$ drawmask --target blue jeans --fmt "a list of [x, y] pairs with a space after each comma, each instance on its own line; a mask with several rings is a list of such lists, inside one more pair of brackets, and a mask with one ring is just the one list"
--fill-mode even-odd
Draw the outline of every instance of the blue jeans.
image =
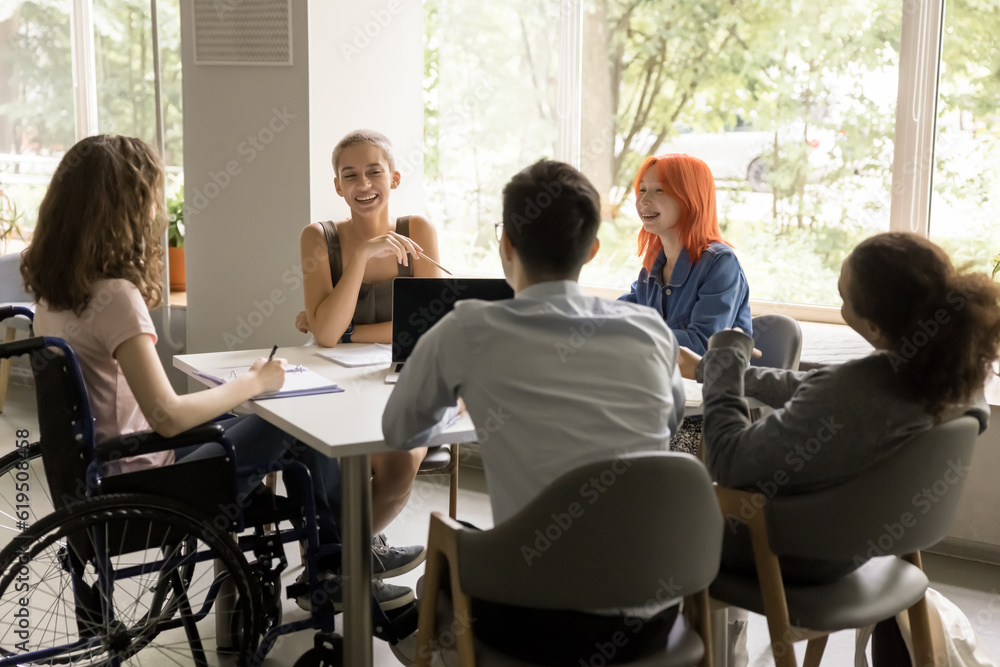
[[[325, 456], [256, 415], [245, 415], [218, 422], [233, 445], [239, 469], [252, 468], [252, 473], [241, 475], [237, 481], [239, 492], [247, 494], [262, 482], [266, 474], [275, 470], [275, 463], [297, 461], [303, 463], [310, 472], [313, 496], [316, 505], [320, 544], [338, 544], [342, 541], [339, 528], [341, 512], [341, 471], [336, 459]], [[175, 460], [187, 462], [222, 455], [225, 451], [217, 442], [176, 450]], [[295, 488], [293, 480], [288, 480], [290, 495], [298, 495], [304, 490]]]

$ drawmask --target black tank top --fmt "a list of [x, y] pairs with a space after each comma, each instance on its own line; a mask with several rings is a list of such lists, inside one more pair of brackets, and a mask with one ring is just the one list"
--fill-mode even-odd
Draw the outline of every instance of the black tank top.
[[[392, 320], [392, 280], [372, 284], [363, 283], [360, 288], [353, 320], [354, 324], [375, 324]], [[332, 285], [336, 285], [342, 276], [343, 270], [343, 263], [340, 238], [335, 225], [332, 221], [325, 221], [320, 223], [323, 228], [328, 251]], [[409, 216], [397, 218], [395, 231], [402, 236], [409, 237]], [[406, 266], [399, 264], [398, 269], [398, 277], [412, 277], [412, 263]]]

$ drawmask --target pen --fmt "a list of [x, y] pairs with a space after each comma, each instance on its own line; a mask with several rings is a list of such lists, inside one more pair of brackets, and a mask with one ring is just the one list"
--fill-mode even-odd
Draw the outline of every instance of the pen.
[[439, 263], [426, 255], [425, 253], [419, 252], [420, 257], [426, 259], [432, 263], [443, 271], [449, 275], [454, 275]]
[[275, 344], [272, 349], [268, 358], [268, 361], [272, 360], [279, 345]]

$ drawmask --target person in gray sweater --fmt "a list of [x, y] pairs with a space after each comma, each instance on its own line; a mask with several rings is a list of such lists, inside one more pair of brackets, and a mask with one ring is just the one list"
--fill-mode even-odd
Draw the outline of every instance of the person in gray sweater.
[[[682, 349], [682, 368], [695, 368], [695, 378], [704, 382], [705, 462], [713, 478], [724, 486], [749, 489], [770, 495], [804, 493], [850, 480], [894, 453], [913, 437], [941, 422], [968, 413], [978, 418], [984, 431], [990, 414], [982, 389], [1000, 348], [1000, 287], [985, 273], [957, 270], [940, 247], [911, 233], [883, 233], [865, 240], [844, 260], [838, 286], [843, 301], [842, 314], [846, 323], [874, 346], [875, 352], [863, 358], [807, 372], [748, 367], [754, 340], [736, 329], [713, 334], [703, 358]], [[835, 562], [782, 558], [782, 575], [787, 582], [822, 583], [857, 568], [861, 561]], [[730, 571], [753, 573], [753, 558], [747, 534], [740, 530], [726, 530], [722, 567]], [[745, 397], [753, 397], [776, 409], [758, 421], [750, 422]], [[881, 624], [882, 645], [895, 647], [878, 653], [899, 655], [898, 631], [890, 624]], [[876, 630], [876, 650], [879, 646], [880, 629]]]
[[[704, 382], [706, 465], [716, 481], [725, 486], [744, 488], [766, 487], [779, 494], [802, 493], [849, 480], [889, 456], [913, 436], [951, 418], [971, 412], [986, 429], [989, 412], [982, 390], [1000, 346], [1000, 288], [986, 274], [957, 271], [945, 253], [936, 245], [911, 233], [884, 233], [861, 242], [844, 262], [838, 286], [843, 300], [842, 314], [846, 323], [874, 346], [875, 352], [863, 358], [807, 372], [747, 367], [754, 341], [739, 330], [725, 330], [712, 336], [705, 357], [697, 364], [696, 378]], [[748, 416], [746, 395], [776, 409], [752, 424]]]

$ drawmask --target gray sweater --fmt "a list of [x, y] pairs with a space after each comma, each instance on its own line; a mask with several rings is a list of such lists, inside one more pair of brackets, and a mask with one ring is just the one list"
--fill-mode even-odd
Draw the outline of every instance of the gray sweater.
[[[758, 490], [769, 496], [810, 491], [851, 479], [892, 454], [912, 436], [930, 429], [936, 421], [921, 405], [899, 395], [891, 356], [880, 352], [843, 364], [806, 372], [747, 367], [754, 341], [741, 332], [729, 330], [714, 334], [697, 372], [704, 385], [706, 464], [714, 480], [725, 486]], [[978, 418], [985, 431], [990, 409], [981, 393], [975, 400], [942, 417], [943, 421], [967, 412]], [[751, 424], [745, 395], [774, 408], [774, 412]]]

